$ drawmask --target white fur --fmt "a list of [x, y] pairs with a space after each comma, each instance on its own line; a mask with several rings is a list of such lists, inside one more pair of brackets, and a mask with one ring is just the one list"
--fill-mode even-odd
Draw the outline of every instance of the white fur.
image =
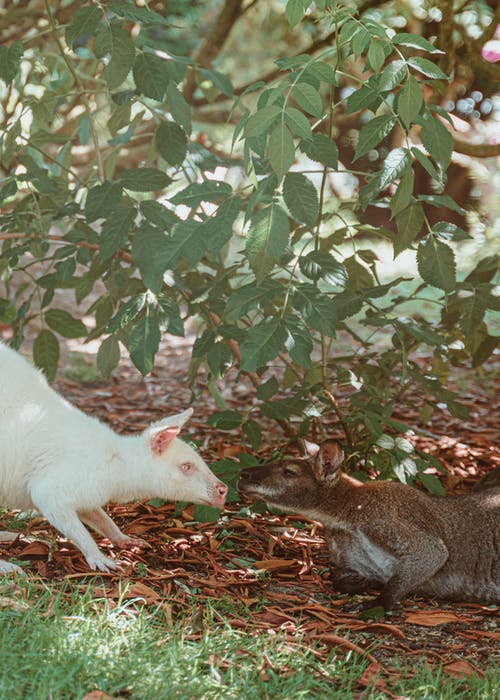
[[[36, 509], [80, 548], [91, 568], [105, 570], [118, 567], [116, 563], [101, 553], [81, 521], [85, 522], [120, 546], [129, 545], [134, 541], [122, 533], [101, 508], [108, 501], [126, 502], [131, 500], [152, 497], [223, 506], [226, 488], [214, 475], [200, 456], [187, 444], [175, 437], [159, 453], [152, 450], [153, 441], [161, 433], [176, 434], [191, 415], [192, 409], [155, 423], [138, 436], [120, 436], [94, 418], [86, 415], [70, 404], [48, 386], [43, 374], [30, 365], [21, 355], [0, 343], [0, 505], [12, 509]], [[188, 474], [181, 467], [187, 464], [193, 465]], [[6, 563], [1, 561], [0, 574], [6, 570]]]

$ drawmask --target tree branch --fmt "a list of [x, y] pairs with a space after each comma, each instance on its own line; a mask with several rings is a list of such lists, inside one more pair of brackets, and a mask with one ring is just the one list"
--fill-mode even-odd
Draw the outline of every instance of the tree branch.
[[[228, 37], [233, 26], [242, 13], [243, 0], [225, 0], [224, 5], [211, 31], [205, 39], [199, 49], [195, 59], [197, 66], [206, 67], [210, 65], [220, 52]], [[193, 102], [193, 95], [196, 88], [196, 77], [195, 72], [196, 68], [192, 68], [189, 73], [185, 83], [183, 93], [185, 98], [189, 103]]]
[[477, 158], [485, 158], [500, 156], [500, 143], [494, 144], [475, 144], [453, 137], [454, 144], [453, 149], [455, 152]]

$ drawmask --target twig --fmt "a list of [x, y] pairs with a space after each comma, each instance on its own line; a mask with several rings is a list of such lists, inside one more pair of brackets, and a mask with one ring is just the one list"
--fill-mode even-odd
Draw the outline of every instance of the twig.
[[349, 448], [354, 446], [352, 435], [343, 414], [337, 401], [330, 391], [323, 387], [323, 392], [334, 410], [343, 429]]

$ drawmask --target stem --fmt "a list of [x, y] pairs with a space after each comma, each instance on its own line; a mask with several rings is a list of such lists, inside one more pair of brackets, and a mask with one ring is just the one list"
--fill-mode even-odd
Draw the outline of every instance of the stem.
[[336, 414], [345, 434], [348, 445], [351, 449], [354, 445], [352, 435], [349, 428], [344, 416], [337, 401], [331, 393], [330, 391], [325, 388], [323, 388], [324, 393]]

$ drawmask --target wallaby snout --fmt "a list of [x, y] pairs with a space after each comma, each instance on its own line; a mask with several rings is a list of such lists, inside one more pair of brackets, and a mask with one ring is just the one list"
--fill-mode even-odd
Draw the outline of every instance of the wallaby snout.
[[215, 485], [213, 491], [214, 494], [212, 504], [215, 507], [221, 508], [224, 506], [226, 497], [227, 496], [228, 488], [223, 482], [218, 481]]

